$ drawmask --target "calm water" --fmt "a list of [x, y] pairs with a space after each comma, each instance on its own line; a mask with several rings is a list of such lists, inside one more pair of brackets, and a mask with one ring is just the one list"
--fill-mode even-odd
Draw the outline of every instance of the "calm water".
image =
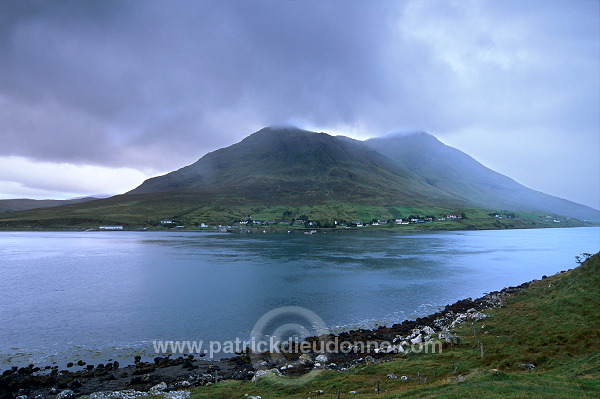
[[10, 365], [63, 363], [80, 359], [97, 363], [141, 354], [153, 357], [152, 340], [223, 340], [248, 337], [254, 324], [264, 313], [281, 306], [302, 306], [316, 313], [333, 329], [392, 323], [427, 314], [459, 299], [473, 297], [576, 266], [574, 255], [600, 251], [600, 228], [559, 229], [422, 233], [362, 232], [348, 231], [313, 235], [276, 233], [239, 235], [214, 233], [102, 232], [0, 232], [0, 370]]

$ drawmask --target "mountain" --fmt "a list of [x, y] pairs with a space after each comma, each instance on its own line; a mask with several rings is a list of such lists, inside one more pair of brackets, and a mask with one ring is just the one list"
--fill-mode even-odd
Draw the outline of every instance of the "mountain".
[[22, 199], [10, 199], [0, 200], [0, 213], [6, 213], [10, 212], [34, 209], [60, 206], [64, 205], [81, 203], [98, 199], [94, 197], [84, 197], [86, 198], [81, 198], [66, 200], [48, 200]]
[[[453, 223], [446, 228], [493, 228], [542, 227], [555, 224], [545, 215], [557, 215], [600, 222], [600, 211], [532, 190], [485, 167], [466, 154], [443, 144], [431, 135], [421, 132], [410, 134], [385, 136], [364, 141], [344, 137], [306, 131], [292, 127], [267, 127], [228, 147], [208, 153], [193, 164], [167, 174], [149, 179], [127, 193], [109, 198], [57, 207], [0, 214], [0, 226], [92, 226], [100, 224], [122, 224], [130, 226], [154, 226], [164, 219], [173, 219], [184, 225], [205, 223], [226, 224], [251, 216], [255, 219], [270, 220], [311, 219], [330, 224], [335, 220], [360, 221], [406, 217], [412, 214], [441, 215], [470, 210], [469, 222]], [[492, 211], [532, 211], [538, 213], [525, 215], [516, 222], [497, 219], [488, 215]], [[560, 226], [586, 225], [578, 221], [562, 219]]]
[[149, 179], [127, 194], [142, 194], [162, 192], [180, 192], [204, 194], [227, 201], [237, 200], [287, 204], [342, 202], [418, 205], [432, 202], [450, 204], [454, 206], [465, 206], [466, 202], [432, 186], [415, 173], [399, 167], [395, 162], [367, 146], [363, 142], [340, 136], [333, 136], [323, 133], [315, 133], [291, 127], [281, 128], [265, 128], [249, 136], [237, 144], [209, 153], [191, 165], [165, 175]]
[[586, 220], [600, 220], [600, 211], [580, 204], [536, 191], [526, 187], [509, 178], [486, 167], [468, 155], [452, 147], [445, 145], [433, 136], [424, 132], [416, 132], [411, 134], [402, 134], [388, 135], [367, 140], [365, 143], [375, 150], [396, 162], [400, 167], [419, 175], [430, 185], [478, 207], [545, 212]]

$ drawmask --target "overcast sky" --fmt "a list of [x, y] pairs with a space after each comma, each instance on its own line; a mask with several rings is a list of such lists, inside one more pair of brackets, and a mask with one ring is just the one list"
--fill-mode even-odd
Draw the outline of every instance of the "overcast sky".
[[0, 198], [67, 198], [92, 194], [115, 194], [132, 189], [148, 177], [185, 166], [210, 151], [235, 143], [264, 126], [281, 123], [363, 139], [400, 130], [421, 129], [464, 151], [487, 166], [537, 190], [600, 208], [600, 2], [596, 0], [533, 1], [401, 0], [142, 1], [73, 0], [49, 1], [1, 0], [0, 9]]

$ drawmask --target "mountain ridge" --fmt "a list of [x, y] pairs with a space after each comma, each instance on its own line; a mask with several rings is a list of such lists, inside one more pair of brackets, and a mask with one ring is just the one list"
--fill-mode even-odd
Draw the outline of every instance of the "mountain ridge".
[[159, 177], [150, 179], [125, 194], [146, 194], [155, 192], [216, 190], [231, 195], [233, 186], [236, 192], [247, 189], [249, 194], [255, 185], [261, 185], [263, 190], [269, 190], [269, 196], [285, 201], [287, 196], [293, 195], [295, 185], [304, 197], [338, 200], [351, 198], [359, 200], [375, 195], [387, 201], [392, 201], [399, 196], [404, 197], [407, 202], [414, 203], [422, 199], [441, 198], [458, 206], [466, 203], [428, 185], [417, 175], [407, 170], [398, 168], [393, 161], [366, 146], [360, 141], [343, 136], [334, 136], [324, 133], [317, 133], [290, 127], [273, 129], [269, 127], [262, 129], [233, 145], [208, 153], [193, 164]]
[[25, 198], [7, 199], [0, 199], [0, 213], [6, 213], [27, 210], [61, 206], [71, 204], [76, 204], [100, 199], [97, 197], [83, 197], [81, 198], [77, 198], [61, 200], [47, 199], [43, 199], [41, 200]]
[[[508, 177], [486, 167], [464, 152], [444, 144], [434, 136], [423, 131], [392, 133], [363, 141], [285, 126], [264, 128], [230, 146], [208, 153], [193, 164], [162, 176], [150, 179], [126, 194], [146, 194], [154, 192], [185, 191], [211, 189], [231, 194], [230, 186], [247, 188], [253, 184], [262, 185], [271, 192], [272, 196], [284, 202], [294, 189], [283, 190], [280, 194], [273, 186], [274, 181], [281, 187], [295, 181], [305, 192], [305, 196], [316, 200], [318, 190], [336, 200], [344, 199], [363, 200], [369, 197], [369, 190], [378, 200], [393, 204], [412, 205], [423, 201], [441, 201], [452, 207], [464, 207], [468, 206], [557, 213], [581, 219], [600, 220], [600, 212], [592, 208], [530, 189]], [[346, 188], [352, 184], [357, 191], [349, 196]]]
[[368, 145], [398, 162], [400, 166], [412, 171], [418, 171], [419, 175], [433, 186], [456, 196], [478, 207], [485, 207], [557, 213], [581, 219], [598, 220], [600, 212], [590, 207], [531, 189], [483, 165], [469, 155], [455, 148], [444, 144], [434, 136], [424, 132], [420, 132], [412, 135], [376, 137], [365, 141]]
[[[423, 215], [453, 213], [476, 208], [478, 216], [493, 215], [495, 211], [536, 211], [522, 227], [540, 227], [539, 221], [559, 215], [580, 220], [600, 222], [600, 211], [530, 189], [486, 167], [467, 154], [444, 144], [432, 135], [421, 131], [387, 135], [363, 141], [285, 126], [264, 128], [231, 145], [211, 152], [189, 165], [164, 175], [151, 178], [127, 193], [90, 202], [47, 209], [16, 212], [10, 217], [0, 216], [6, 225], [86, 225], [97, 223], [140, 225], [156, 225], [159, 220], [173, 218], [190, 223], [206, 222], [224, 224], [259, 214], [266, 218], [287, 219], [303, 215], [318, 220], [361, 220], [400, 218], [419, 213]], [[510, 223], [498, 225], [500, 221], [493, 217], [484, 224], [490, 228], [512, 228]], [[474, 224], [464, 224], [464, 228], [481, 228]]]

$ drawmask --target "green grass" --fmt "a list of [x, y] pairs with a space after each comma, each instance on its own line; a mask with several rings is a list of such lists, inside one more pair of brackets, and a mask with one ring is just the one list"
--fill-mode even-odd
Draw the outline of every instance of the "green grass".
[[[161, 219], [171, 219], [191, 228], [200, 223], [227, 225], [250, 216], [256, 220], [270, 221], [291, 220], [308, 217], [308, 219], [325, 223], [332, 226], [334, 221], [355, 221], [368, 222], [374, 219], [386, 219], [406, 218], [411, 215], [432, 215], [438, 217], [451, 213], [466, 213], [468, 219], [440, 221], [410, 225], [401, 225], [390, 224], [381, 227], [410, 230], [462, 230], [585, 226], [590, 224], [578, 220], [555, 216], [549, 220], [544, 213], [526, 212], [514, 212], [516, 219], [503, 218], [499, 219], [488, 214], [494, 211], [505, 213], [509, 211], [485, 209], [460, 209], [445, 207], [423, 206], [377, 205], [336, 202], [304, 205], [283, 205], [260, 203], [241, 205], [233, 199], [230, 204], [220, 200], [207, 199], [200, 201], [192, 195], [182, 195], [174, 197], [167, 196], [164, 198], [153, 195], [141, 195], [118, 197], [65, 206], [0, 214], [0, 228], [92, 228], [104, 224], [116, 224], [131, 228], [158, 226]], [[553, 223], [554, 217], [561, 223]]]
[[[341, 398], [507, 398], [596, 398], [600, 396], [600, 292], [600, 254], [596, 254], [578, 268], [532, 283], [528, 289], [509, 298], [504, 307], [487, 311], [488, 317], [478, 322], [462, 324], [453, 331], [462, 338], [460, 345], [445, 348], [443, 353], [400, 355], [392, 361], [355, 367], [345, 372], [319, 371], [297, 378], [270, 375], [253, 382], [228, 381], [192, 390], [192, 399], [211, 398], [243, 398], [245, 394], [266, 398], [336, 398], [339, 389]], [[409, 381], [385, 378], [390, 373], [409, 376]], [[528, 371], [519, 365], [532, 362], [536, 368]], [[481, 358], [478, 341], [484, 344], [484, 359]], [[379, 381], [380, 393], [376, 394], [375, 385]], [[322, 390], [323, 394], [317, 395], [316, 390]]]

